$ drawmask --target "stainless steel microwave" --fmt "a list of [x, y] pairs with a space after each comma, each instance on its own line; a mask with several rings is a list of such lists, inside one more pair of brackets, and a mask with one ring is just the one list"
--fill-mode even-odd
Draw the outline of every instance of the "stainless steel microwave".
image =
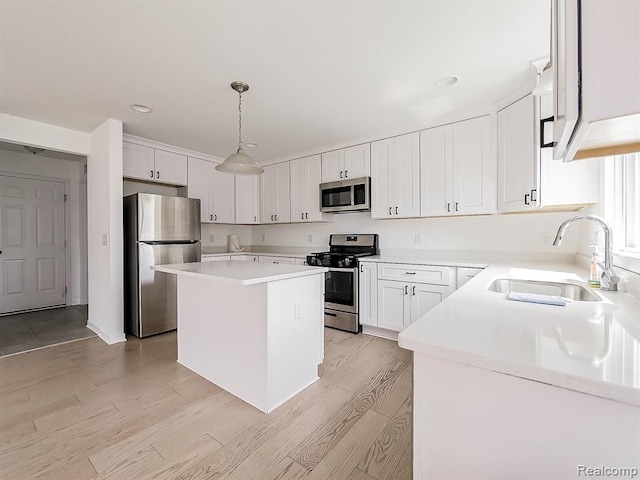
[[320, 184], [320, 207], [321, 212], [332, 213], [362, 211], [370, 211], [371, 207], [370, 200], [370, 177], [359, 178]]

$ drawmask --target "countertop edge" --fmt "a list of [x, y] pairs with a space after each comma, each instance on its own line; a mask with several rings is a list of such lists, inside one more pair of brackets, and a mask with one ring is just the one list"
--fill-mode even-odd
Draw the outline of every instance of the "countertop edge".
[[162, 265], [152, 266], [152, 270], [172, 274], [185, 276], [207, 280], [228, 283], [245, 286], [284, 280], [299, 277], [320, 274], [329, 271], [324, 267], [313, 267], [312, 269], [285, 273], [274, 275], [260, 276], [245, 280], [218, 275], [187, 271], [174, 268], [168, 268]]

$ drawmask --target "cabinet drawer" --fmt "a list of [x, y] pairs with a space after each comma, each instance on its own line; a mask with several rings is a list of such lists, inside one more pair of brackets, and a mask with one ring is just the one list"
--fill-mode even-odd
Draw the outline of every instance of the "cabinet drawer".
[[206, 256], [203, 255], [201, 258], [201, 262], [208, 262], [223, 261], [227, 261], [231, 260], [231, 256], [226, 255], [222, 255]]
[[272, 256], [265, 256], [261, 255], [260, 257], [259, 255], [259, 261], [261, 262], [281, 264], [295, 264], [295, 258], [290, 257]]
[[378, 265], [378, 278], [381, 280], [398, 280], [408, 282], [423, 283], [441, 285], [450, 285], [452, 277], [452, 268], [448, 267], [421, 265], [380, 263]]

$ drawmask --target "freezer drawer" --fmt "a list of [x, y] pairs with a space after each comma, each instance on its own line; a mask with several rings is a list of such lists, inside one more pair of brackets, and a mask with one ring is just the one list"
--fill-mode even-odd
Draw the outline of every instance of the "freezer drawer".
[[137, 249], [137, 263], [136, 281], [129, 283], [127, 304], [127, 309], [125, 313], [125, 323], [127, 333], [140, 337], [144, 337], [175, 329], [177, 324], [177, 299], [176, 276], [151, 270], [151, 266], [164, 264], [198, 262], [201, 257], [201, 247], [200, 242], [184, 244], [171, 244], [149, 243], [139, 242]]

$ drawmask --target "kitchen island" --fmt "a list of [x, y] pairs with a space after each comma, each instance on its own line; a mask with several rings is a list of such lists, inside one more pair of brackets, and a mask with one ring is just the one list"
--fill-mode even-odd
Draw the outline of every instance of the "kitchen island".
[[157, 265], [153, 270], [177, 275], [177, 328], [178, 362], [203, 377], [264, 412], [269, 413], [318, 379], [318, 365], [323, 362], [324, 350], [324, 274], [327, 268], [255, 262], [220, 261], [216, 262]]
[[399, 346], [414, 351], [414, 479], [559, 478], [576, 478], [595, 467], [640, 469], [640, 326], [637, 313], [640, 309], [640, 300], [622, 292], [592, 291], [592, 301], [573, 301], [563, 307], [508, 301], [505, 294], [490, 289], [496, 280], [552, 281], [577, 285], [587, 285], [581, 278], [582, 271], [574, 265], [536, 265], [520, 268], [492, 264], [400, 334]]

